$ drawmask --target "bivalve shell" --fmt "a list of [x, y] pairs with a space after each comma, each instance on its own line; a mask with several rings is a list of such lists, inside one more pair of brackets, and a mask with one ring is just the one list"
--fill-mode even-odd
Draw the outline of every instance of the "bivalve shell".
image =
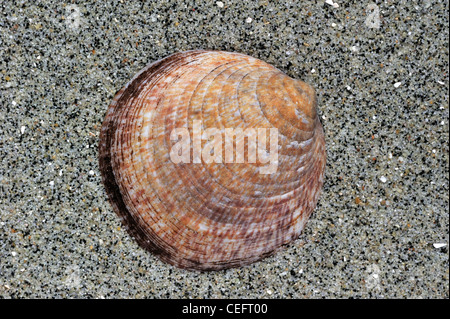
[[269, 64], [244, 54], [215, 51], [197, 50], [177, 53], [149, 65], [141, 71], [123, 88], [117, 93], [107, 111], [100, 135], [99, 160], [104, 184], [114, 211], [121, 217], [129, 232], [140, 245], [169, 263], [182, 268], [201, 270], [216, 270], [247, 265], [273, 253], [279, 247], [297, 239], [316, 205], [323, 182], [325, 163], [325, 143], [323, 130], [316, 111], [316, 96], [312, 87], [302, 81], [293, 79]]

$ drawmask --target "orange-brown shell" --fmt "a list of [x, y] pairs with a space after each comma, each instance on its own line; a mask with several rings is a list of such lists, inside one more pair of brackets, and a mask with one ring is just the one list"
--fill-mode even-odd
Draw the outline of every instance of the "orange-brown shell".
[[[260, 60], [238, 53], [196, 50], [173, 54], [146, 67], [118, 92], [108, 109], [100, 134], [99, 159], [104, 185], [114, 210], [122, 219], [129, 232], [139, 244], [169, 263], [182, 268], [202, 270], [216, 270], [249, 264], [271, 254], [274, 250], [298, 237], [317, 202], [323, 181], [325, 162], [325, 144], [322, 126], [316, 112], [316, 97], [313, 89], [306, 83], [292, 79], [274, 67]], [[259, 174], [261, 163], [172, 163], [169, 152], [174, 143], [169, 137], [173, 128], [186, 127], [192, 136], [193, 120], [200, 120], [203, 128], [277, 128], [279, 132], [278, 168], [273, 174]]]

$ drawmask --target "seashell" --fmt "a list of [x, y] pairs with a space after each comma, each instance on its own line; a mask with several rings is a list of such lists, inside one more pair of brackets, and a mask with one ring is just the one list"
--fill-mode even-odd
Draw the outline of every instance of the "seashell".
[[[128, 231], [140, 245], [164, 261], [181, 268], [200, 270], [216, 270], [246, 265], [261, 259], [298, 237], [316, 205], [323, 182], [326, 155], [323, 129], [316, 111], [317, 100], [313, 88], [304, 82], [289, 77], [274, 67], [258, 59], [242, 54], [217, 51], [194, 50], [175, 54], [148, 65], [117, 93], [107, 111], [101, 131], [99, 149], [99, 162], [105, 188], [114, 211], [120, 216]], [[238, 142], [239, 128], [249, 135]], [[232, 129], [236, 135], [226, 136], [227, 129]], [[245, 153], [238, 159], [238, 145]], [[274, 155], [272, 163], [267, 160], [269, 154]], [[257, 132], [258, 144], [252, 139]], [[266, 140], [258, 132], [265, 132]], [[180, 145], [183, 136], [187, 142]], [[225, 133], [225, 139], [217, 138]]]

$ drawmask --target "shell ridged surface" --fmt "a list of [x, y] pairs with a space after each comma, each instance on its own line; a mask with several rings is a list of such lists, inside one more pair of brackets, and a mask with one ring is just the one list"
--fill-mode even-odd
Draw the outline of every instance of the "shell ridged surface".
[[[107, 112], [101, 131], [99, 150], [100, 168], [107, 193], [114, 210], [122, 219], [129, 232], [139, 244], [165, 261], [182, 268], [204, 270], [216, 270], [249, 264], [271, 254], [274, 250], [298, 237], [317, 202], [323, 181], [325, 162], [325, 141], [322, 127], [316, 112], [316, 97], [313, 89], [306, 83], [292, 79], [274, 67], [260, 60], [238, 53], [198, 50], [178, 53], [148, 65], [117, 93]], [[275, 128], [279, 131], [277, 169], [272, 174], [261, 174], [262, 163], [224, 163], [195, 163], [191, 153], [189, 163], [173, 163], [169, 153], [175, 142], [171, 138], [171, 132], [177, 128], [186, 128], [192, 136], [195, 121], [200, 121], [202, 129], [215, 128], [222, 132], [227, 128]]]

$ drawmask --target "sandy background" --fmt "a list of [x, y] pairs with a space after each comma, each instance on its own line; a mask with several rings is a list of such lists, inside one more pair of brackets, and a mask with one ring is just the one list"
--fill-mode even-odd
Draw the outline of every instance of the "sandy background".
[[[154, 1], [143, 4], [137, 1], [66, 1], [0, 1], [0, 297], [93, 298], [449, 298], [448, 232], [449, 176], [448, 13], [449, 1], [377, 1], [376, 8], [367, 1], [336, 1], [339, 7], [320, 1]], [[300, 238], [273, 256], [248, 267], [208, 273], [179, 270], [162, 262], [137, 246], [123, 229], [107, 200], [98, 169], [97, 150], [99, 131], [107, 107], [114, 95], [133, 75], [147, 64], [175, 52], [199, 48], [242, 52], [269, 62], [293, 77], [302, 79], [315, 87], [319, 97], [319, 111], [326, 134], [328, 161], [324, 189], [317, 208]]]

